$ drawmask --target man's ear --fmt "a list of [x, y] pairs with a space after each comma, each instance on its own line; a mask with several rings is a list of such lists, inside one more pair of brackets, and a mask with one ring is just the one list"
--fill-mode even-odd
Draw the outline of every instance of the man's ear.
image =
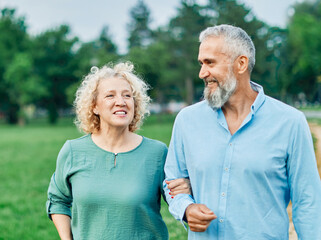
[[236, 61], [237, 65], [237, 70], [238, 74], [242, 74], [246, 72], [248, 69], [248, 64], [249, 60], [246, 56], [242, 55], [238, 57]]

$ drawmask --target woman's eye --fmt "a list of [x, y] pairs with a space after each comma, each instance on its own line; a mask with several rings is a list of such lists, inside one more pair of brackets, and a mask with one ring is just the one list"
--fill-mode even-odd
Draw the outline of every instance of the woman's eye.
[[125, 96], [126, 98], [130, 98], [133, 97], [129, 94], [126, 94]]
[[115, 95], [110, 94], [105, 97], [110, 98], [111, 98]]

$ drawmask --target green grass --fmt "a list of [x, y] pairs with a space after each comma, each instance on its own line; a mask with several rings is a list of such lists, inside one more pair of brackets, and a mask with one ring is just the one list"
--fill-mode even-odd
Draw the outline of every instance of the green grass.
[[319, 118], [309, 118], [307, 119], [309, 123], [314, 123], [320, 125], [321, 125], [321, 119]]
[[[72, 125], [72, 121], [69, 119], [61, 121], [55, 126], [50, 126], [42, 121], [32, 123], [24, 127], [3, 125], [0, 125], [0, 215], [0, 240], [15, 240], [60, 239], [53, 224], [47, 217], [45, 210], [46, 194], [50, 178], [55, 168], [55, 164], [57, 155], [64, 142], [68, 139], [72, 139], [83, 135]], [[140, 131], [143, 136], [160, 140], [168, 144], [169, 142], [174, 116], [150, 116]], [[169, 230], [170, 235], [170, 239], [187, 239], [187, 234], [184, 228], [169, 214], [166, 203], [162, 201], [162, 208], [161, 212]]]
[[313, 106], [299, 107], [298, 109], [302, 111], [312, 111], [310, 110], [315, 111], [320, 111], [321, 109], [321, 105], [317, 105]]

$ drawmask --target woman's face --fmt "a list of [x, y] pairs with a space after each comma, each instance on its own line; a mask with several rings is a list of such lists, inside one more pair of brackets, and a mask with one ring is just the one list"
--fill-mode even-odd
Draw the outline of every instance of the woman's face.
[[134, 102], [132, 89], [130, 85], [126, 80], [119, 78], [114, 77], [107, 79], [101, 80], [98, 86], [98, 93], [97, 98], [96, 105], [94, 109], [94, 113], [100, 115], [100, 126], [101, 130], [113, 128], [128, 128], [134, 117]]

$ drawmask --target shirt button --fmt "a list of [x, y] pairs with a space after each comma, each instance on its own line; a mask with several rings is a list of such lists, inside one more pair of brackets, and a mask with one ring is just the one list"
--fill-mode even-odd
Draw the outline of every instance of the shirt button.
[[223, 197], [226, 195], [225, 192], [222, 192], [221, 195]]
[[222, 223], [225, 221], [221, 218], [220, 220], [219, 218], [219, 222]]
[[229, 146], [232, 146], [232, 143], [229, 143]]
[[224, 169], [227, 173], [229, 169], [227, 167]]

